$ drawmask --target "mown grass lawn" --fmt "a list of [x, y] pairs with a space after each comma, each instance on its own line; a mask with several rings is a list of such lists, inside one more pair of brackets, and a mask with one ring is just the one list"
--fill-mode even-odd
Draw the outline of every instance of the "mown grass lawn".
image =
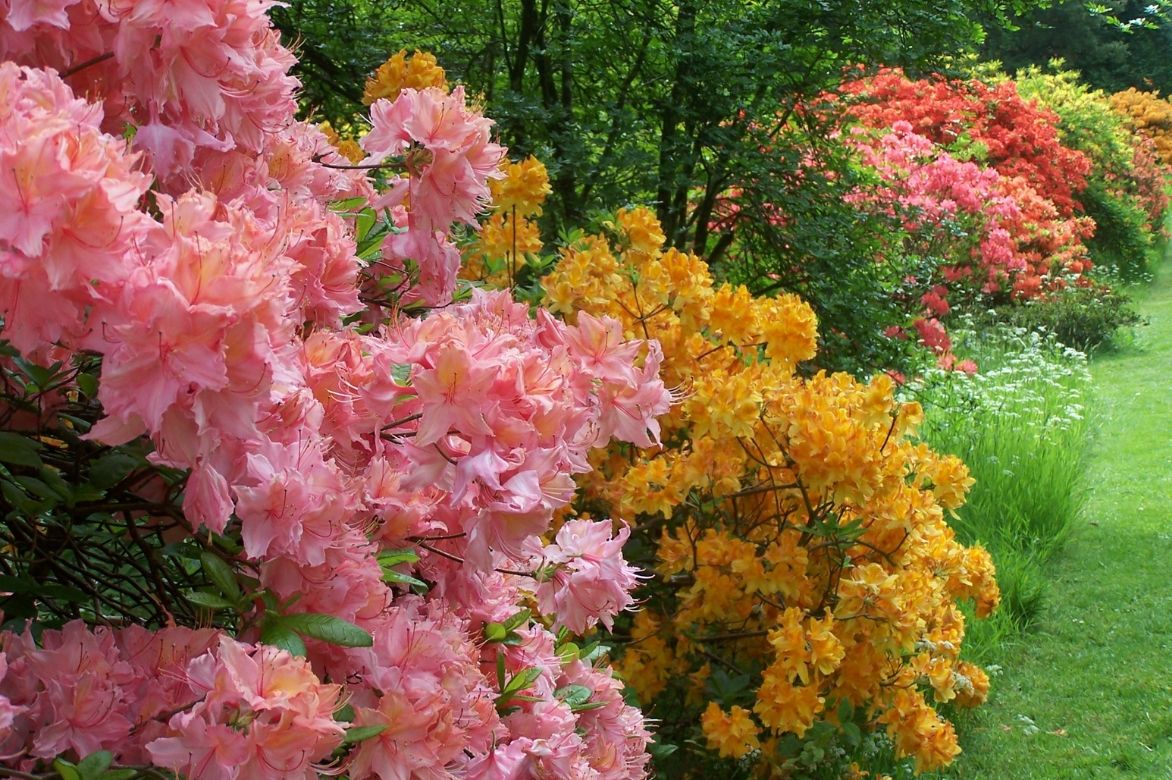
[[1087, 502], [1065, 549], [1052, 561], [1046, 607], [1034, 628], [994, 659], [1002, 668], [986, 708], [960, 722], [964, 753], [946, 776], [953, 778], [1172, 778], [1172, 392], [1172, 267], [1166, 257], [1158, 280], [1139, 302], [1151, 321], [1126, 348], [1092, 361], [1096, 422], [1085, 486]]

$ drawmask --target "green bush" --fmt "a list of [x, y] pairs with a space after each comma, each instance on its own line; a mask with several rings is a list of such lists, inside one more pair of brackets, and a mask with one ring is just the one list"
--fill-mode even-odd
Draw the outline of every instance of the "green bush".
[[1120, 330], [1140, 325], [1145, 322], [1126, 295], [1114, 289], [1097, 285], [1090, 287], [1071, 287], [1044, 298], [1018, 305], [1002, 307], [994, 311], [994, 318], [1008, 325], [1040, 333], [1051, 333], [1063, 344], [1085, 352], [1114, 348]]

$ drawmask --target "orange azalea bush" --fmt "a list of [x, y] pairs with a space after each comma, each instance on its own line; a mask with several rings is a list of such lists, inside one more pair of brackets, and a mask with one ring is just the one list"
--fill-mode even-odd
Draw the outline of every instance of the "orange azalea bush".
[[1172, 103], [1155, 92], [1138, 91], [1134, 87], [1112, 95], [1111, 100], [1113, 107], [1128, 118], [1131, 124], [1141, 133], [1152, 139], [1155, 144], [1161, 159], [1165, 164], [1172, 164]]
[[538, 224], [534, 218], [541, 215], [543, 201], [551, 192], [547, 170], [537, 158], [531, 157], [519, 162], [503, 160], [500, 166], [501, 178], [490, 181], [491, 211], [489, 218], [482, 223], [480, 231], [463, 251], [462, 278], [480, 281], [495, 287], [515, 287], [519, 276], [525, 275], [526, 264], [541, 263], [539, 253], [543, 247]]
[[[638, 694], [647, 714], [661, 720], [658, 742], [686, 747], [660, 763], [668, 776], [712, 776], [722, 758], [752, 764], [763, 776], [788, 777], [807, 767], [851, 773], [852, 758], [890, 743], [896, 757], [911, 757], [918, 772], [946, 765], [959, 753], [955, 732], [933, 707], [943, 701], [971, 707], [984, 701], [989, 681], [981, 669], [960, 659], [965, 622], [959, 603], [971, 599], [979, 616], [988, 615], [1000, 600], [988, 552], [960, 545], [946, 521], [972, 483], [963, 462], [933, 452], [914, 438], [921, 408], [893, 400], [893, 382], [883, 374], [864, 384], [845, 374], [802, 376], [797, 367], [815, 355], [816, 320], [810, 308], [797, 297], [753, 298], [746, 288], [715, 283], [702, 259], [668, 248], [652, 211], [620, 210], [604, 235], [585, 236], [563, 249], [557, 268], [543, 279], [548, 307], [572, 322], [581, 312], [618, 319], [626, 337], [655, 338], [662, 347], [662, 377], [683, 399], [661, 420], [663, 448], [619, 446], [595, 451], [594, 473], [581, 477], [584, 512], [625, 518], [635, 525], [627, 552], [654, 573], [615, 666]], [[694, 755], [701, 743], [712, 753]]]
[[408, 56], [405, 50], [401, 50], [387, 59], [366, 82], [363, 97], [363, 104], [370, 105], [380, 99], [395, 100], [403, 89], [410, 88], [421, 90], [431, 87], [447, 90], [446, 71], [438, 65], [436, 57], [430, 53], [417, 51]]

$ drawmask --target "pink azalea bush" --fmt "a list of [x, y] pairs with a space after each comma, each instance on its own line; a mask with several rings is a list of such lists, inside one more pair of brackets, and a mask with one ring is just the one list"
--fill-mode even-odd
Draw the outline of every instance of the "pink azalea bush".
[[941, 321], [951, 310], [950, 296], [987, 302], [1034, 299], [1044, 292], [1088, 283], [1084, 274], [1093, 266], [1085, 241], [1094, 233], [1095, 223], [1087, 217], [1063, 216], [1052, 201], [1042, 196], [1025, 178], [1001, 172], [997, 168], [955, 158], [933, 140], [916, 132], [908, 121], [898, 120], [882, 131], [855, 126], [845, 138], [877, 178], [876, 186], [859, 190], [850, 198], [859, 208], [884, 213], [902, 226], [903, 251], [940, 259], [927, 278], [911, 280], [926, 289], [919, 295], [920, 313], [911, 325], [915, 336], [936, 355], [941, 365], [952, 368], [951, 342]]
[[[201, 550], [202, 571], [220, 590], [218, 627], [61, 624], [0, 632], [0, 762], [29, 772], [105, 750], [116, 764], [148, 764], [194, 778], [279, 778], [342, 774], [354, 778], [644, 777], [650, 734], [608, 667], [570, 641], [630, 608], [638, 574], [621, 556], [627, 532], [606, 521], [567, 519], [546, 542], [593, 450], [615, 440], [651, 447], [672, 398], [658, 377], [659, 344], [622, 340], [618, 324], [585, 316], [573, 327], [497, 292], [457, 296], [453, 225], [474, 222], [504, 151], [490, 139], [490, 122], [466, 105], [463, 91], [411, 90], [373, 105], [363, 167], [350, 167], [318, 130], [294, 120], [293, 59], [267, 21], [268, 2], [205, 0], [181, 3], [0, 2], [0, 337], [20, 354], [2, 365], [76, 366], [34, 420], [0, 409], [10, 431], [60, 429], [95, 456], [137, 447], [148, 453], [141, 508], [127, 512], [130, 535], [151, 524], [151, 511], [173, 518], [171, 543], [187, 540]], [[101, 407], [88, 431], [57, 419], [55, 409], [95, 397]], [[385, 187], [376, 188], [366, 172], [386, 165]], [[97, 392], [82, 385], [91, 365]]]

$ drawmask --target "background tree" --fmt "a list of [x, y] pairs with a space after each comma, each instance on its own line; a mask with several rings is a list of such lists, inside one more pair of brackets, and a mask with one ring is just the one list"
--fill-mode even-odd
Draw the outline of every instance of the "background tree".
[[[629, 203], [653, 203], [669, 245], [704, 257], [720, 276], [742, 278], [761, 290], [786, 289], [806, 296], [824, 323], [821, 365], [864, 370], [899, 360], [874, 323], [889, 324], [890, 311], [850, 318], [862, 299], [881, 307], [882, 296], [867, 247], [880, 227], [864, 225], [842, 199], [852, 166], [829, 141], [836, 123], [833, 112], [801, 112], [797, 108], [840, 81], [843, 69], [862, 62], [898, 64], [914, 72], [940, 67], [947, 56], [977, 48], [985, 34], [976, 19], [1004, 23], [1031, 4], [1004, 0], [909, 0], [893, 3], [815, 1], [581, 0], [431, 0], [373, 8], [361, 0], [295, 0], [274, 16], [287, 35], [300, 39], [305, 108], [335, 118], [358, 106], [364, 77], [392, 52], [408, 47], [434, 51], [450, 76], [485, 96], [504, 142], [518, 155], [535, 154], [548, 165], [553, 192], [542, 220], [546, 235], [591, 222], [590, 215]], [[723, 219], [719, 208], [729, 192], [739, 193], [742, 219]], [[823, 290], [827, 278], [852, 291], [845, 309]], [[758, 226], [753, 235], [739, 233], [746, 224]]]

